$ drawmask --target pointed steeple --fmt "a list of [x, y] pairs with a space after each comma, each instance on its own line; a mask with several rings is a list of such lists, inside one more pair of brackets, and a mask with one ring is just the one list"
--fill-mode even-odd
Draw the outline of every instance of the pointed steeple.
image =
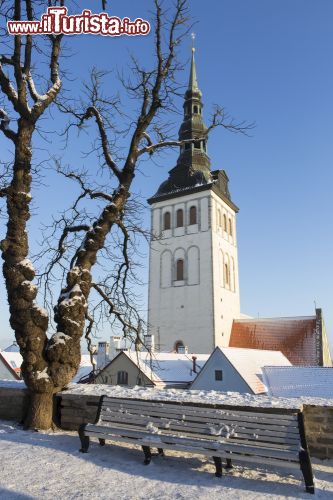
[[195, 58], [195, 50], [192, 46], [192, 53], [189, 80], [189, 84], [184, 96], [184, 118], [179, 130], [179, 141], [187, 141], [180, 148], [180, 153], [175, 167], [169, 171], [169, 178], [160, 187], [157, 194], [160, 194], [175, 191], [187, 190], [195, 186], [203, 186], [212, 183], [212, 178], [210, 168], [210, 160], [207, 154], [207, 128], [203, 121], [202, 110], [203, 110], [202, 95], [198, 85]]
[[198, 85], [197, 78], [196, 70], [195, 57], [195, 49], [196, 48], [192, 47], [192, 54], [191, 65], [190, 76], [189, 81], [188, 90], [194, 92], [200, 92]]

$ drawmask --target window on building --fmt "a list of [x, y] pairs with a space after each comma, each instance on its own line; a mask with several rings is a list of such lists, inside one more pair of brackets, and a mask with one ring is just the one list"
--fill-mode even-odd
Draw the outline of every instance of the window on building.
[[189, 150], [191, 147], [191, 143], [186, 143], [185, 146], [185, 150]]
[[233, 234], [233, 230], [232, 221], [229, 217], [229, 233], [231, 237]]
[[177, 281], [181, 281], [184, 280], [184, 260], [182, 259], [178, 259], [176, 263], [176, 279]]
[[223, 214], [223, 227], [224, 231], [228, 232], [227, 231], [227, 218], [225, 214]]
[[184, 220], [183, 211], [182, 209], [178, 209], [176, 213], [176, 226], [179, 227], [183, 227], [184, 225]]
[[193, 207], [190, 207], [189, 218], [189, 225], [192, 225], [197, 223], [197, 210], [195, 206], [191, 206]]
[[194, 114], [198, 114], [198, 107], [196, 104], [194, 107]]
[[218, 210], [217, 215], [218, 222], [218, 226], [221, 227], [222, 225], [221, 212], [222, 211]]
[[171, 216], [170, 212], [165, 212], [164, 215], [164, 219], [163, 226], [164, 230], [168, 230], [171, 229]]
[[225, 276], [225, 284], [226, 286], [230, 286], [230, 271], [229, 267], [227, 263], [226, 262], [224, 266]]
[[128, 385], [128, 372], [124, 371], [118, 371], [117, 374], [117, 384], [120, 385]]
[[141, 377], [138, 377], [137, 380], [137, 385], [140, 386], [142, 385], [142, 381]]
[[174, 350], [178, 353], [184, 353], [185, 349], [184, 343], [182, 341], [178, 341], [175, 343]]
[[201, 149], [201, 141], [195, 141], [194, 144], [194, 148], [197, 149]]
[[215, 370], [215, 380], [218, 381], [222, 381], [223, 379], [223, 371], [221, 370]]

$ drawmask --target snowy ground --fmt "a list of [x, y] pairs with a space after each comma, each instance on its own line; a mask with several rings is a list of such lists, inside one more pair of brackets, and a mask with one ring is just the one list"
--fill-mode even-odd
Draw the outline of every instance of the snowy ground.
[[[23, 431], [11, 422], [0, 421], [0, 496], [1, 500], [56, 499], [120, 499], [201, 499], [253, 499], [272, 498], [276, 499], [301, 498], [309, 500], [314, 497], [304, 492], [304, 487], [300, 474], [291, 475], [276, 472], [272, 469], [259, 469], [253, 470], [239, 466], [225, 474], [222, 479], [215, 477], [213, 465], [200, 457], [181, 455], [169, 451], [166, 457], [153, 457], [153, 462], [148, 466], [143, 465], [143, 455], [141, 449], [116, 445], [101, 447], [93, 442], [88, 454], [78, 453], [79, 441], [76, 433], [60, 431], [56, 433], [40, 433]], [[333, 498], [333, 461], [322, 461], [317, 460], [313, 463], [316, 480], [316, 498]]]

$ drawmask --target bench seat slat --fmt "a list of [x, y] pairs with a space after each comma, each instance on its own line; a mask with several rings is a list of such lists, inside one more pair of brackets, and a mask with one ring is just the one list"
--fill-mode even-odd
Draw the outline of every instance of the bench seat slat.
[[[199, 446], [203, 446], [205, 444], [212, 447], [212, 449], [224, 449], [228, 451], [235, 451], [239, 453], [255, 454], [257, 456], [265, 456], [273, 458], [289, 459], [293, 457], [298, 460], [298, 454], [296, 451], [288, 450], [282, 450], [274, 449], [262, 446], [260, 447], [244, 444], [235, 443], [228, 440], [228, 442], [224, 442], [219, 440], [215, 441], [209, 441], [202, 439], [195, 440], [185, 437], [172, 436], [164, 434], [152, 434], [148, 432], [128, 430], [129, 429], [113, 427], [108, 429], [110, 435], [122, 435], [135, 438], [151, 436], [151, 442], [159, 443], [159, 444], [167, 442], [174, 443], [184, 442], [195, 443]], [[93, 425], [88, 425], [86, 428], [86, 435], [91, 431], [105, 433], [105, 428]]]
[[[265, 445], [272, 448], [280, 449], [295, 450], [299, 450], [300, 445], [299, 441], [289, 441], [287, 440], [278, 442], [273, 438], [267, 438], [258, 436], [258, 438], [251, 440], [248, 435], [244, 434], [233, 438], [228, 438], [229, 441], [235, 443], [243, 443], [247, 441], [257, 446], [261, 446]], [[159, 435], [171, 435], [171, 431], [173, 436], [183, 436], [214, 441], [214, 440], [218, 439], [218, 436], [210, 434], [204, 434], [197, 432], [187, 432], [183, 429], [178, 431], [171, 428], [166, 430], [160, 429]], [[121, 429], [127, 429], [138, 432], [142, 431], [147, 432], [147, 426], [137, 426], [133, 425], [129, 426], [124, 423], [114, 423], [108, 427], [115, 427]], [[102, 425], [104, 429], [109, 428]]]
[[[259, 441], [265, 441], [273, 443], [278, 443], [298, 446], [300, 442], [299, 438], [289, 438], [288, 435], [280, 436], [275, 436], [271, 433], [267, 434], [259, 430], [250, 433], [242, 432], [242, 429], [236, 429], [236, 433], [228, 439], [235, 438], [233, 439], [242, 438], [251, 439]], [[158, 429], [162, 432], [184, 432], [201, 435], [209, 437], [217, 438], [219, 435], [213, 432], [207, 427], [200, 428], [182, 425], [181, 421], [180, 423], [172, 423], [165, 425], [161, 424], [157, 425]], [[140, 426], [140, 422], [136, 421], [130, 421], [114, 419], [108, 422], [98, 422], [98, 425], [106, 424], [111, 427], [115, 425], [120, 426], [138, 428], [146, 429], [148, 423], [157, 424], [158, 422], [150, 420], [151, 421], [145, 420]]]

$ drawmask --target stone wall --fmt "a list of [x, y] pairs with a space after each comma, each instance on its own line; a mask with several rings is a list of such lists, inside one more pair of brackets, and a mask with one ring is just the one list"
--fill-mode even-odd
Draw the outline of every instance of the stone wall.
[[306, 435], [311, 455], [311, 456], [322, 459], [333, 458], [333, 407], [320, 407], [309, 405], [304, 405], [304, 418]]
[[27, 389], [22, 385], [16, 384], [16, 387], [13, 382], [13, 385], [9, 384], [8, 383], [8, 387], [0, 387], [0, 419], [7, 420], [14, 420], [18, 422], [23, 421], [27, 411], [29, 398]]
[[[304, 405], [304, 421], [306, 434], [311, 456], [320, 459], [333, 459], [333, 407], [329, 407], [309, 405]], [[63, 392], [56, 397], [56, 419], [58, 424], [65, 430], [77, 430], [80, 424], [96, 421], [99, 398], [99, 396], [87, 395], [79, 395], [67, 394]], [[28, 403], [28, 393], [24, 386], [20, 387], [12, 385], [14, 386], [0, 387], [0, 419], [21, 422], [26, 414]]]

